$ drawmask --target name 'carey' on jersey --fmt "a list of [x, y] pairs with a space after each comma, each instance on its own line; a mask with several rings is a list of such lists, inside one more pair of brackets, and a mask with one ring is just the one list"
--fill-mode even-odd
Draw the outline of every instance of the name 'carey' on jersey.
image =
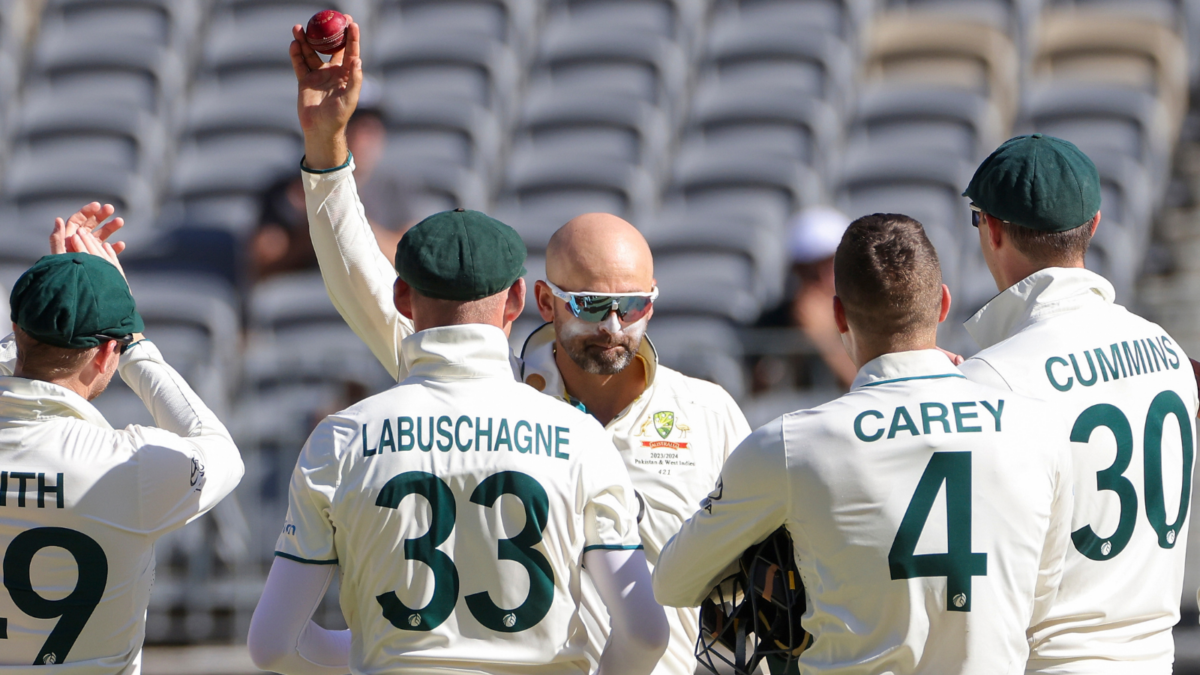
[[461, 452], [480, 451], [492, 452], [504, 450], [521, 454], [542, 455], [567, 461], [571, 456], [564, 450], [569, 444], [569, 428], [520, 420], [485, 418], [461, 415], [456, 418], [444, 415], [421, 417], [400, 416], [396, 418], [394, 427], [390, 418], [378, 423], [362, 425], [361, 437], [363, 457], [370, 457], [387, 452], [407, 452], [416, 449], [424, 452], [457, 450]]
[[[859, 440], [870, 443], [884, 438], [893, 439], [902, 434], [912, 437], [937, 433], [980, 433], [986, 431], [1000, 432], [1002, 428], [1001, 420], [1004, 411], [1005, 401], [1001, 399], [994, 403], [987, 401], [973, 401], [945, 403], [927, 402], [896, 406], [889, 415], [879, 410], [866, 410], [857, 415], [853, 423], [854, 433]], [[985, 410], [988, 417], [980, 417]]]
[[1172, 347], [1173, 343], [1166, 335], [1156, 338], [1148, 338], [1126, 341], [1062, 356], [1051, 356], [1045, 363], [1045, 373], [1051, 385], [1060, 392], [1070, 391], [1077, 383], [1085, 387], [1112, 380], [1159, 372], [1165, 369], [1179, 370], [1182, 359]]

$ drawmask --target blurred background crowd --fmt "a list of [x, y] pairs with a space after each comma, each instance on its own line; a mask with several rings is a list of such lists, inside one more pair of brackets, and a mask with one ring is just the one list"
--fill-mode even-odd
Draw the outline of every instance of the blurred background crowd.
[[[288, 47], [291, 26], [332, 5], [361, 23], [367, 83], [349, 133], [360, 193], [380, 247], [390, 258], [404, 229], [431, 213], [461, 205], [486, 211], [518, 229], [528, 245], [530, 281], [542, 277], [548, 236], [569, 218], [591, 210], [615, 213], [637, 225], [652, 244], [661, 294], [649, 332], [664, 364], [725, 386], [754, 424], [835, 398], [855, 376], [831, 322], [832, 254], [849, 219], [878, 211], [907, 213], [925, 224], [956, 302], [940, 337], [945, 348], [968, 355], [976, 349], [960, 324], [995, 293], [961, 194], [978, 162], [1014, 133], [1044, 132], [1074, 141], [1098, 164], [1103, 184], [1103, 219], [1088, 264], [1114, 282], [1119, 301], [1164, 324], [1192, 355], [1200, 354], [1200, 313], [1187, 293], [1200, 240], [1200, 122], [1190, 104], [1200, 77], [1200, 0], [0, 0], [0, 289], [46, 251], [51, 224], [91, 200], [113, 203], [126, 219], [124, 262], [149, 335], [229, 426], [246, 457], [247, 475], [237, 493], [202, 522], [163, 539], [147, 631], [149, 644], [243, 641], [286, 506], [288, 476], [309, 430], [325, 415], [390, 385], [389, 377], [341, 320], [324, 291], [309, 237], [299, 170], [302, 147]], [[117, 383], [97, 403], [114, 425], [150, 422], [139, 400]], [[516, 349], [540, 320], [531, 301], [512, 335]], [[1185, 623], [1195, 624], [1197, 573], [1184, 590]], [[317, 619], [336, 627], [342, 620], [332, 600]]]

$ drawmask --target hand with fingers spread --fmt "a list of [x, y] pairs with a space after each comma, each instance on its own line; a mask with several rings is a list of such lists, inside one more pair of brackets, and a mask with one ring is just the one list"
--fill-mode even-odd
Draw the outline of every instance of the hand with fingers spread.
[[[56, 218], [54, 229], [50, 237], [50, 254], [73, 252], [83, 252], [84, 249], [75, 247], [73, 236], [80, 231], [92, 233], [99, 242], [103, 243], [124, 226], [124, 219], [119, 217], [108, 220], [115, 212], [115, 207], [110, 204], [102, 205], [96, 201], [84, 206], [65, 221], [61, 218]], [[114, 255], [123, 252], [126, 247], [125, 243], [119, 241], [112, 244]]]
[[55, 232], [52, 236], [52, 240], [58, 236], [65, 244], [64, 250], [57, 253], [74, 252], [83, 252], [102, 258], [113, 265], [125, 276], [123, 269], [118, 259], [118, 253], [115, 246], [101, 239], [93, 229], [89, 228], [78, 227], [73, 234], [67, 235], [68, 225], [61, 218], [56, 219]]
[[305, 165], [313, 169], [329, 169], [340, 165], [348, 159], [345, 129], [357, 105], [363, 81], [362, 62], [360, 56], [360, 29], [351, 17], [347, 16], [346, 47], [333, 54], [329, 62], [323, 62], [317, 53], [307, 42], [303, 25], [293, 25], [293, 41], [290, 47], [290, 53], [298, 83], [298, 114], [305, 137]]

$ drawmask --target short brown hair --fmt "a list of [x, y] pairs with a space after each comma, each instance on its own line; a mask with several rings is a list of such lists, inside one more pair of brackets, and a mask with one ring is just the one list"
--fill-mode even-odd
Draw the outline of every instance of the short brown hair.
[[1032, 229], [1011, 222], [1001, 221], [993, 216], [993, 220], [1001, 222], [1005, 235], [1010, 238], [1015, 249], [1028, 258], [1030, 262], [1039, 267], [1051, 267], [1070, 266], [1083, 261], [1092, 238], [1091, 221], [1076, 228], [1060, 232], [1046, 232]]
[[938, 256], [921, 223], [905, 215], [893, 214], [875, 214], [860, 218], [852, 223], [844, 234], [834, 258], [835, 290], [845, 309], [848, 321], [859, 331], [879, 337], [912, 335], [923, 329], [936, 329], [941, 310], [942, 280]]
[[19, 327], [16, 327], [14, 335], [17, 349], [17, 363], [23, 377], [44, 381], [51, 381], [70, 376], [81, 370], [96, 354], [98, 347], [83, 349], [71, 349], [49, 345], [38, 341]]

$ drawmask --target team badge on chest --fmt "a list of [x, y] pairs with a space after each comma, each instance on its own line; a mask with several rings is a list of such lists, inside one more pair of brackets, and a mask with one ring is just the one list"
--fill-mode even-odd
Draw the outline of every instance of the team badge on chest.
[[691, 429], [674, 411], [659, 411], [647, 415], [639, 427], [635, 439], [633, 463], [649, 471], [666, 476], [672, 475], [676, 472], [690, 470], [696, 466], [690, 452], [681, 454], [680, 450], [694, 450], [687, 439]]
[[[690, 444], [685, 440], [690, 432], [690, 427], [681, 421], [677, 421], [675, 412], [670, 411], [658, 411], [647, 417], [640, 427], [637, 436], [642, 437], [651, 436], [650, 440], [640, 440], [640, 446], [644, 448], [657, 448], [677, 450], [688, 449]], [[651, 427], [660, 439], [653, 439], [650, 433]], [[678, 440], [670, 440], [673, 433]]]

